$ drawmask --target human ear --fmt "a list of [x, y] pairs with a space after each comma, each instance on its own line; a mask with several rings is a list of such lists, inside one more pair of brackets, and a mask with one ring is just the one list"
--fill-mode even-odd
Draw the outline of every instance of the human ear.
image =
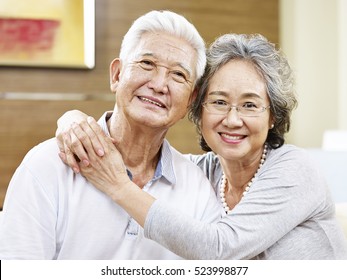
[[273, 118], [271, 118], [269, 124], [269, 129], [273, 129], [275, 127], [275, 123], [277, 121]]
[[113, 60], [110, 65], [110, 87], [112, 92], [115, 92], [119, 81], [120, 72], [121, 68], [121, 62], [119, 58], [117, 58]]

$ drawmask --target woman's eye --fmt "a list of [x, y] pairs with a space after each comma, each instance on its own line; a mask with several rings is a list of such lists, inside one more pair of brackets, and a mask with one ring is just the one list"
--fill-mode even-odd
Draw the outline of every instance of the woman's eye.
[[252, 109], [253, 108], [257, 108], [257, 105], [251, 102], [248, 102], [242, 105], [244, 106], [242, 107]]
[[216, 100], [211, 102], [213, 103], [211, 104], [222, 106], [226, 106], [227, 104], [228, 103], [223, 100]]

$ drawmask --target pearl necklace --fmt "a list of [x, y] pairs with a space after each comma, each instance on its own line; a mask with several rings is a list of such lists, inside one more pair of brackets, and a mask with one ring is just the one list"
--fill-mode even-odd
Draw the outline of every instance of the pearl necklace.
[[[225, 197], [225, 191], [227, 184], [227, 179], [224, 173], [223, 171], [223, 173], [220, 186], [220, 196], [223, 207], [227, 215], [231, 213], [231, 211], [227, 204]], [[257, 170], [250, 181], [248, 182], [246, 187], [242, 195], [243, 198], [248, 192], [254, 180], [256, 175], [262, 166], [266, 158], [267, 152], [267, 144], [265, 144], [258, 168]]]

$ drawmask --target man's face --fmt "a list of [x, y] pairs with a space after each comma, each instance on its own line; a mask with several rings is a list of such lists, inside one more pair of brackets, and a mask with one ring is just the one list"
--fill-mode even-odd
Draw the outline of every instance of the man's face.
[[145, 33], [136, 47], [126, 61], [121, 62], [117, 59], [111, 63], [111, 87], [112, 91], [116, 92], [116, 105], [119, 112], [124, 114], [129, 121], [133, 121], [152, 128], [162, 128], [167, 129], [185, 116], [190, 102], [196, 79], [196, 72], [197, 54], [190, 44], [184, 40], [165, 33]]

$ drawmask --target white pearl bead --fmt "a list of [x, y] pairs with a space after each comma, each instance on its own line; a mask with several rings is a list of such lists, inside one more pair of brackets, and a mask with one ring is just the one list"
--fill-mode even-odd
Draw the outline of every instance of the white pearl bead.
[[[228, 206], [225, 197], [225, 190], [227, 182], [226, 176], [223, 173], [220, 186], [220, 196], [223, 207], [226, 214], [230, 214], [232, 212]], [[263, 165], [263, 164], [265, 161], [267, 153], [267, 144], [265, 144], [258, 168], [256, 172], [248, 183], [244, 191], [242, 196], [244, 196], [248, 193], [251, 186], [252, 185], [259, 170]], [[231, 190], [230, 188], [229, 193]]]

